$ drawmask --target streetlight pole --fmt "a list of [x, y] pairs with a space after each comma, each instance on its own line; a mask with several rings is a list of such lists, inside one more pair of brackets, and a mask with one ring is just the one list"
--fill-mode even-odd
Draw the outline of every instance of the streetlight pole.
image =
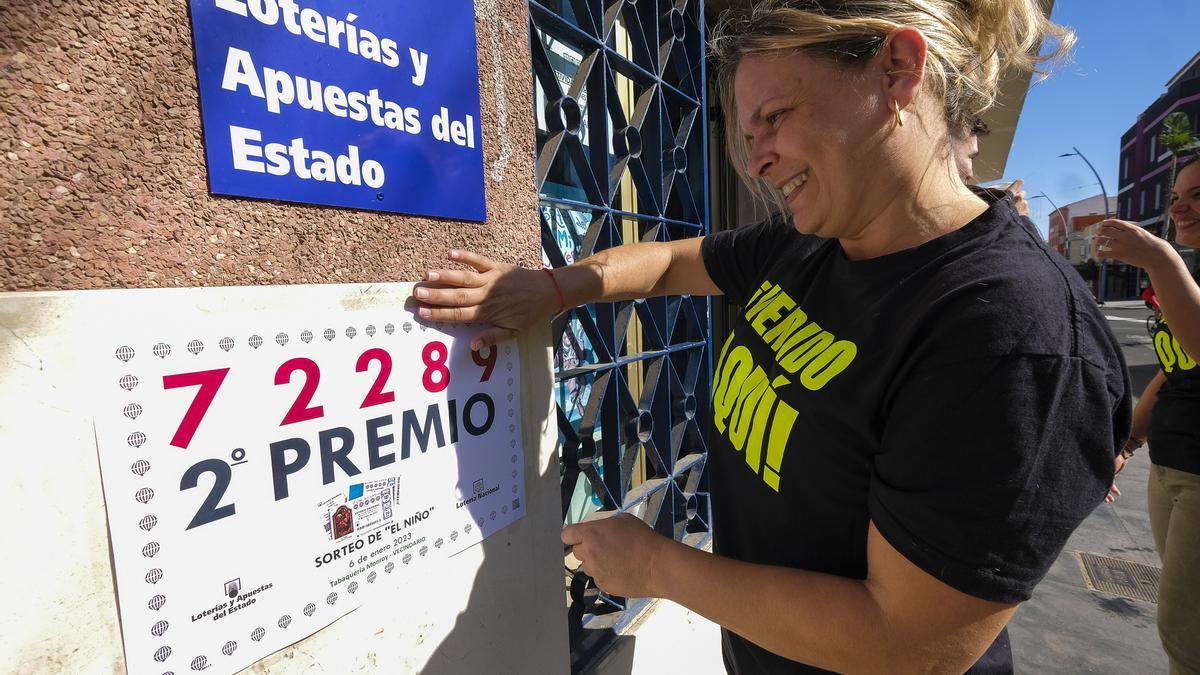
[[1067, 220], [1068, 214], [1055, 204], [1051, 198], [1044, 191], [1030, 198], [1032, 199], [1045, 199], [1054, 209], [1052, 213], [1058, 213], [1063, 225], [1064, 243], [1064, 248], [1063, 255], [1069, 261], [1071, 261], [1071, 255], [1070, 225]]
[[[1078, 156], [1085, 162], [1096, 178], [1100, 186], [1104, 203], [1103, 208], [1105, 219], [1111, 218], [1109, 207], [1109, 199], [1101, 177], [1092, 164], [1076, 147], [1072, 146], [1073, 153], [1065, 153], [1058, 156], [1061, 157]], [[1107, 261], [1102, 259], [1100, 262], [1100, 276], [1097, 300], [1102, 306], [1105, 300], [1107, 276]]]
[[[1069, 233], [1067, 232], [1068, 226], [1066, 219], [1066, 214], [1062, 213], [1060, 209], [1044, 191], [1034, 196], [1030, 199], [1042, 198], [1049, 202], [1054, 209], [1053, 213], [1059, 213], [1060, 219], [1063, 223], [1064, 233], [1064, 243], [1066, 238]], [[1067, 251], [1067, 256], [1069, 260], [1069, 251]], [[1049, 238], [1049, 231], [1047, 234], [1047, 238]]]
[[1060, 218], [1063, 222], [1064, 226], [1064, 231], [1067, 226], [1066, 219], [1065, 221], [1066, 216], [1060, 212], [1062, 211], [1044, 191], [1036, 195], [1035, 198], [1039, 197], [1047, 200], [1051, 205], [1054, 209], [1054, 212], [1059, 212]]

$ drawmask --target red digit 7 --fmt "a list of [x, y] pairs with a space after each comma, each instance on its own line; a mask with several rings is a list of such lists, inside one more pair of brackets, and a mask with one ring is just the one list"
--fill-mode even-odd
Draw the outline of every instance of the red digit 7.
[[320, 373], [318, 365], [309, 358], [293, 358], [283, 363], [276, 372], [274, 382], [277, 386], [290, 383], [292, 374], [298, 370], [305, 374], [304, 384], [299, 394], [280, 424], [281, 426], [318, 418], [323, 416], [323, 406], [309, 406], [320, 380]]
[[179, 425], [170, 443], [173, 446], [183, 449], [188, 447], [198, 427], [208, 410], [215, 397], [217, 392], [230, 368], [167, 375], [163, 377], [164, 390], [192, 386], [200, 387]]

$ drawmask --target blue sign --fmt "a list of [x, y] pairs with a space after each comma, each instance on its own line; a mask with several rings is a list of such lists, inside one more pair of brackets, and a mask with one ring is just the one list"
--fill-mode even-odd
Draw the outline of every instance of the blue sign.
[[210, 187], [212, 193], [483, 221], [486, 216], [473, 1], [462, 0], [190, 0]]

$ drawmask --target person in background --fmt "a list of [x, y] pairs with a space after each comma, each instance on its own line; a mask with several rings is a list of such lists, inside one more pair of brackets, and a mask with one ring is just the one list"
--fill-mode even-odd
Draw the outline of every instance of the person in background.
[[1159, 303], [1154, 289], [1148, 279], [1143, 281], [1143, 289], [1140, 296], [1147, 308], [1153, 311], [1157, 316], [1161, 311], [1161, 307]]
[[616, 596], [669, 598], [721, 624], [725, 667], [734, 674], [853, 672], [1012, 673], [1013, 663], [1005, 625], [1055, 561], [1071, 532], [1101, 502], [1111, 484], [1116, 450], [1128, 436], [1131, 396], [1119, 346], [1076, 273], [1025, 226], [1008, 198], [967, 188], [956, 172], [954, 150], [993, 101], [1001, 76], [1011, 67], [1030, 72], [1047, 56], [1067, 52], [1074, 35], [1046, 19], [1037, 0], [962, 2], [958, 0], [792, 0], [764, 3], [718, 25], [712, 45], [732, 161], [748, 186], [783, 203], [791, 217], [686, 240], [620, 245], [556, 270], [525, 270], [461, 250], [449, 256], [471, 270], [433, 269], [415, 290], [421, 315], [433, 320], [483, 323], [471, 346], [478, 349], [576, 305], [663, 295], [723, 295], [740, 309], [729, 340], [714, 354], [712, 429], [707, 466], [713, 510], [714, 554], [666, 538], [634, 516], [621, 513], [567, 526], [561, 536], [599, 588]]
[[[974, 163], [980, 153], [979, 142], [980, 137], [990, 133], [986, 123], [981, 120], [975, 120], [972, 124], [969, 135], [956, 146], [955, 161], [956, 168], [964, 184], [974, 184], [976, 180], [974, 173]], [[1017, 179], [1003, 188], [1012, 194], [1015, 206], [1020, 215], [1028, 218], [1030, 213], [1026, 194], [1023, 189], [1023, 179]]]
[[[1195, 358], [1200, 355], [1200, 288], [1173, 245], [1129, 221], [1106, 220], [1096, 230], [1097, 257], [1120, 261], [1145, 269], [1162, 314], [1153, 342], [1161, 368], [1139, 398], [1133, 415], [1132, 436], [1115, 461], [1118, 474], [1135, 451], [1148, 441], [1151, 469], [1148, 490], [1148, 507], [1153, 537], [1162, 562], [1157, 621], [1160, 637], [1170, 661], [1171, 673], [1200, 674], [1200, 371]], [[1180, 166], [1167, 209], [1176, 226], [1178, 244], [1200, 248], [1200, 159], [1193, 157]]]
[[965, 184], [973, 184], [977, 182], [974, 175], [974, 162], [980, 153], [979, 142], [980, 137], [989, 133], [989, 129], [986, 123], [981, 119], [977, 119], [972, 122], [968, 135], [956, 146], [955, 165], [959, 175]]

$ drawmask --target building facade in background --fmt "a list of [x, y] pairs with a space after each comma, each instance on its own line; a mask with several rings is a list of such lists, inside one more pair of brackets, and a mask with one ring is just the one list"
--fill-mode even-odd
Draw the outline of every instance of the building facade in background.
[[[1140, 114], [1135, 124], [1121, 136], [1120, 147], [1118, 205], [1118, 216], [1122, 219], [1132, 221], [1161, 235], [1166, 222], [1166, 211], [1169, 200], [1172, 162], [1170, 152], [1161, 147], [1159, 139], [1164, 119], [1173, 112], [1181, 112], [1187, 115], [1192, 124], [1193, 130], [1200, 129], [1200, 53], [1198, 53], [1176, 73], [1166, 85], [1166, 91]], [[1196, 257], [1194, 249], [1180, 249], [1190, 269], [1196, 270]]]
[[1117, 198], [1109, 197], [1107, 211], [1102, 194], [1097, 194], [1071, 203], [1052, 211], [1049, 217], [1048, 239], [1050, 246], [1063, 255], [1089, 284], [1093, 293], [1099, 297], [1099, 285], [1103, 277], [1106, 288], [1104, 297], [1109, 298], [1131, 297], [1136, 294], [1139, 282], [1137, 270], [1122, 263], [1108, 263], [1102, 275], [1092, 245], [1092, 237], [1096, 226], [1106, 218], [1106, 213], [1113, 213], [1117, 207]]
[[[1098, 194], [1067, 204], [1052, 212], [1049, 218], [1049, 241], [1051, 246], [1075, 265], [1081, 264], [1091, 259], [1091, 250], [1086, 239], [1091, 226], [1104, 220], [1105, 212], [1103, 196]], [[1107, 213], [1115, 211], [1117, 199], [1110, 197]]]

